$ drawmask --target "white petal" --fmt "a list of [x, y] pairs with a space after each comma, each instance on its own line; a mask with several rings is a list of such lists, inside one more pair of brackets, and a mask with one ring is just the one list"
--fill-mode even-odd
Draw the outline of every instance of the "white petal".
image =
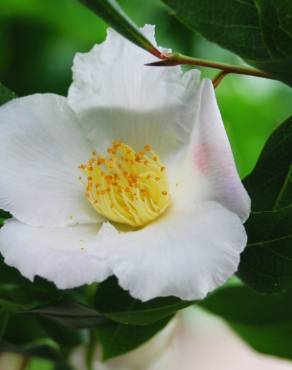
[[33, 280], [36, 275], [47, 279], [55, 283], [58, 288], [63, 289], [71, 288], [94, 282], [100, 282], [110, 275], [111, 271], [108, 269], [107, 264], [99, 253], [97, 246], [102, 247], [107, 245], [107, 240], [110, 234], [115, 235], [116, 231], [113, 227], [104, 226], [108, 230], [99, 230], [99, 225], [79, 225], [62, 228], [44, 228], [28, 226], [15, 220], [9, 220], [0, 231], [0, 251], [4, 257], [7, 264], [16, 268], [28, 279]]
[[198, 178], [199, 174], [206, 179], [208, 190], [205, 194], [207, 199], [217, 201], [225, 207], [239, 216], [244, 222], [250, 214], [250, 199], [241, 181], [237, 171], [229, 142], [217, 104], [213, 86], [210, 80], [204, 80], [201, 85], [200, 92], [201, 98], [192, 136], [191, 153], [191, 161]]
[[209, 292], [225, 282], [237, 269], [239, 261], [239, 256], [246, 244], [247, 236], [238, 216], [224, 208], [219, 203], [211, 202], [206, 202], [199, 205], [171, 212], [152, 224], [139, 231], [122, 234], [118, 238], [118, 245], [109, 245], [107, 251], [110, 267], [119, 280], [119, 284], [130, 291], [131, 295], [144, 301], [158, 296], [176, 296], [186, 300], [202, 299]]
[[17, 268], [26, 278], [33, 279], [36, 274], [54, 282], [60, 289], [71, 288], [94, 282], [99, 282], [112, 274], [117, 276], [122, 287], [129, 290], [133, 296], [144, 301], [155, 297], [172, 295], [188, 300], [201, 299], [210, 291], [222, 284], [236, 271], [239, 261], [239, 255], [246, 243], [246, 233], [238, 217], [217, 203], [205, 202], [195, 208], [173, 211], [141, 230], [129, 232], [119, 233], [110, 223], [104, 223], [101, 229], [93, 225], [74, 226], [63, 228], [41, 228], [28, 226], [13, 220], [7, 222], [0, 232], [0, 250], [4, 257], [6, 263]]
[[91, 154], [91, 147], [84, 134], [73, 111], [68, 107], [66, 99], [60, 96], [49, 94], [37, 94], [23, 98], [15, 99], [0, 108], [0, 172], [0, 207], [10, 212], [19, 220], [34, 226], [64, 226], [69, 224], [95, 222], [99, 218], [84, 196], [84, 185], [78, 180], [79, 172], [78, 165], [87, 160]]
[[[169, 153], [175, 153], [183, 144], [188, 143], [193, 123], [193, 108], [195, 104], [194, 100], [199, 86], [199, 72], [194, 70], [184, 74], [179, 67], [148, 67], [144, 64], [154, 59], [149, 53], [134, 45], [110, 29], [106, 41], [100, 45], [96, 45], [89, 53], [76, 55], [74, 60], [73, 73], [73, 83], [70, 88], [68, 99], [69, 103], [81, 118], [82, 123], [88, 134], [88, 138], [92, 141], [98, 151], [103, 151], [115, 139], [121, 140], [132, 146], [137, 150], [142, 150], [145, 144], [150, 144], [164, 160]], [[148, 38], [154, 38], [154, 28], [147, 26], [142, 30]]]

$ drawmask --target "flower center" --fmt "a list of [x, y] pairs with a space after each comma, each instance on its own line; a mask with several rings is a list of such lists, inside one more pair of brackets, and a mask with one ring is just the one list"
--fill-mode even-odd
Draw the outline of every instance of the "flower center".
[[79, 166], [83, 171], [86, 176], [87, 180], [86, 196], [98, 213], [113, 221], [130, 225], [136, 227], [144, 225], [155, 219], [165, 211], [170, 204], [170, 200], [166, 168], [161, 162], [158, 156], [149, 145], [144, 146], [144, 151], [136, 152], [129, 146], [122, 142], [118, 141], [114, 141], [111, 147], [107, 148], [108, 157], [100, 156], [93, 152], [91, 157], [86, 164], [82, 164]]

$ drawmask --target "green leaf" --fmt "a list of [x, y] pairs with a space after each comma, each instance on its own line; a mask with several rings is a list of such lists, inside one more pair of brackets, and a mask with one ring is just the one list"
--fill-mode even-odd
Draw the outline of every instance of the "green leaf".
[[42, 339], [38, 340], [22, 345], [15, 345], [4, 341], [0, 341], [0, 352], [8, 352], [17, 353], [29, 357], [37, 357], [51, 360], [56, 361], [60, 361], [57, 348], [54, 342], [49, 339]]
[[171, 318], [167, 318], [146, 326], [124, 325], [119, 323], [111, 322], [105, 324], [98, 327], [96, 331], [96, 336], [102, 347], [103, 351], [103, 360], [107, 360], [114, 357], [124, 354], [135, 349], [150, 339], [167, 325]]
[[230, 286], [219, 289], [204, 300], [197, 303], [202, 307], [226, 320], [231, 327], [248, 343], [258, 351], [268, 354], [292, 359], [291, 346], [292, 318], [292, 291], [283, 294], [267, 295], [260, 294], [242, 286]]
[[[55, 321], [64, 325], [75, 328], [95, 328], [97, 338], [103, 347], [103, 355], [105, 360], [122, 354], [134, 349], [152, 337], [166, 325], [172, 316], [169, 312], [158, 313], [154, 309], [154, 317], [151, 317], [152, 311], [147, 309], [143, 313], [147, 319], [142, 318], [142, 312], [129, 309], [124, 312], [114, 312], [113, 317], [119, 321], [129, 317], [129, 322], [138, 322], [139, 325], [126, 325], [120, 322], [111, 321], [108, 317], [112, 317], [112, 312], [105, 314], [97, 311], [89, 307], [73, 302], [62, 301], [57, 303], [47, 305], [36, 308], [30, 311], [33, 315], [37, 314], [43, 321], [46, 317], [50, 326]], [[114, 302], [119, 306], [121, 295], [116, 295], [117, 290], [115, 284], [111, 286], [115, 289], [110, 291], [111, 298], [109, 302], [105, 302], [105, 306]], [[47, 331], [54, 340], [58, 342], [56, 336], [51, 335], [52, 325]], [[127, 299], [133, 303], [133, 298], [127, 295]], [[141, 322], [149, 324], [142, 326]], [[58, 335], [62, 334], [59, 330]], [[165, 318], [160, 320], [161, 316]]]
[[16, 98], [16, 94], [10, 90], [1, 83], [0, 84], [0, 106], [13, 99]]
[[33, 317], [26, 315], [13, 315], [9, 320], [4, 334], [0, 342], [0, 351], [6, 351], [13, 352], [28, 356], [34, 356], [54, 360], [60, 360], [59, 346], [53, 339], [49, 338], [46, 332]]
[[79, 0], [82, 2], [99, 16], [109, 25], [126, 38], [142, 48], [159, 57], [161, 54], [159, 50], [141, 33], [139, 29], [128, 17], [123, 11], [120, 7], [115, 0]]
[[252, 199], [252, 213], [245, 226], [248, 234], [248, 244], [241, 257], [238, 275], [248, 285], [261, 292], [271, 293], [281, 291], [292, 287], [292, 177], [292, 118], [290, 117], [273, 133], [267, 142], [253, 171], [243, 182]]
[[[84, 328], [93, 326], [99, 322], [101, 315], [94, 311], [94, 317], [88, 317], [88, 312], [90, 308], [84, 308], [80, 303], [86, 302], [86, 296], [83, 288], [68, 290], [58, 290], [52, 283], [37, 277], [33, 283], [21, 276], [17, 270], [8, 266], [0, 259], [0, 312], [6, 312], [10, 314], [24, 314], [33, 313], [39, 320], [43, 320], [42, 326], [47, 318], [55, 320], [50, 324], [50, 328], [59, 327], [60, 324], [75, 328]], [[82, 317], [80, 317], [80, 311], [82, 307]], [[90, 318], [90, 324], [87, 322]], [[77, 308], [79, 311], [76, 313]]]
[[48, 318], [53, 319], [61, 323], [72, 327], [79, 328], [88, 328], [95, 327], [108, 321], [109, 320], [105, 318], [95, 310], [91, 308], [72, 301], [62, 301], [35, 308], [29, 312], [36, 313]]
[[6, 265], [0, 257], [0, 279], [1, 283], [0, 290], [0, 308], [11, 313], [19, 313], [28, 312], [36, 314], [40, 317], [50, 318], [62, 324], [76, 328], [86, 328], [95, 326], [107, 320], [95, 310], [85, 305], [87, 304], [84, 290], [83, 288], [70, 290], [58, 290], [52, 283], [37, 277], [33, 283], [22, 276], [16, 269]]
[[239, 324], [231, 324], [231, 326], [237, 333], [239, 335], [257, 351], [266, 354], [286, 358], [292, 360], [291, 351], [291, 342], [292, 322], [284, 322], [282, 323], [278, 323], [266, 325], [256, 326], [245, 325]]
[[130, 296], [128, 292], [119, 287], [116, 278], [112, 277], [101, 283], [97, 291], [95, 299], [95, 308], [102, 314], [112, 320], [126, 324], [141, 325], [147, 325], [172, 315], [179, 310], [193, 304], [192, 302], [183, 301], [174, 297], [170, 297], [153, 299], [146, 302], [142, 302]]
[[259, 17], [260, 26], [262, 31], [265, 45], [270, 57], [263, 60], [259, 60], [254, 62], [257, 67], [271, 73], [279, 79], [286, 82], [292, 86], [292, 74], [291, 70], [292, 60], [292, 23], [291, 19], [292, 15], [292, 2], [288, 0], [284, 0], [280, 1], [276, 0], [254, 0], [257, 6]]
[[7, 325], [9, 318], [9, 313], [4, 310], [0, 310], [0, 341], [2, 340], [3, 336], [5, 333]]
[[252, 173], [244, 179], [244, 183], [252, 199], [252, 203], [253, 211], [260, 211], [276, 209], [282, 207], [289, 206], [292, 202], [292, 180], [291, 176], [292, 162], [292, 117], [289, 117], [285, 122], [276, 129], [268, 140]]
[[171, 297], [154, 299], [144, 303], [130, 296], [128, 292], [120, 288], [115, 277], [111, 277], [99, 285], [92, 306], [81, 304], [71, 299], [62, 299], [54, 301], [48, 304], [42, 305], [29, 310], [29, 312], [38, 314], [44, 317], [48, 317], [68, 326], [79, 328], [92, 328], [107, 324], [112, 321], [118, 322], [123, 324], [140, 325], [145, 326], [169, 317], [179, 310], [188, 306], [194, 302], [181, 301], [179, 298]]
[[65, 361], [66, 352], [70, 349], [85, 343], [86, 338], [82, 332], [67, 327], [48, 319], [36, 317], [38, 315], [24, 314], [15, 314], [10, 316], [2, 336], [0, 340], [0, 351], [7, 351], [19, 353], [28, 356], [32, 356], [39, 357], [61, 362]]
[[202, 301], [197, 302], [198, 305], [225, 319], [229, 322], [252, 325], [267, 325], [282, 322], [292, 322], [292, 291], [279, 294], [261, 294], [245, 286], [240, 285], [236, 286], [226, 286], [217, 290]]
[[292, 84], [292, 72], [291, 68], [292, 58], [292, 24], [291, 20], [292, 14], [292, 2], [288, 0], [279, 1], [275, 0], [244, 0], [240, 1], [236, 0], [195, 0], [163, 0], [173, 11], [177, 18], [192, 30], [198, 32], [208, 39], [237, 54], [247, 61], [250, 64], [262, 70], [271, 74], [276, 78], [285, 82], [291, 86]]
[[54, 320], [41, 317], [37, 317], [33, 316], [45, 331], [48, 337], [52, 339], [61, 346], [67, 348], [72, 348], [78, 346], [85, 342], [86, 338], [85, 333], [81, 331], [64, 325], [59, 323]]
[[0, 228], [2, 227], [5, 221], [6, 220], [10, 218], [11, 218], [11, 217], [10, 213], [7, 212], [0, 209]]
[[27, 279], [22, 276], [17, 269], [14, 268], [9, 266], [4, 262], [3, 257], [0, 256], [0, 280], [2, 284], [11, 284], [24, 286], [27, 285], [32, 285], [32, 283]]
[[207, 38], [231, 50], [245, 58], [251, 58], [251, 56], [258, 58], [265, 58], [269, 56], [265, 49], [259, 24], [258, 13], [256, 8], [252, 0], [246, 0], [242, 1], [232, 0], [228, 1], [224, 0], [163, 0], [174, 12], [178, 19], [188, 26], [192, 30], [197, 31]]

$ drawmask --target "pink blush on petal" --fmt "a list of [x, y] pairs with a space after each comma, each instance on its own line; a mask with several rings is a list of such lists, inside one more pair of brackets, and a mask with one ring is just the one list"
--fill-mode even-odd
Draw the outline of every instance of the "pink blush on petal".
[[201, 172], [205, 174], [207, 172], [208, 168], [208, 162], [206, 152], [206, 145], [200, 144], [198, 145], [196, 145], [193, 151], [193, 158], [192, 158], [195, 165]]

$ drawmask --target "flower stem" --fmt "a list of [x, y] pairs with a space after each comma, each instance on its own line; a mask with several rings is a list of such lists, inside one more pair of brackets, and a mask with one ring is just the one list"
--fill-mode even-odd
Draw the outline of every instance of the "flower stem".
[[271, 75], [256, 69], [247, 67], [239, 66], [228, 64], [196, 58], [191, 57], [178, 53], [173, 53], [169, 54], [165, 54], [163, 59], [159, 61], [146, 64], [146, 65], [151, 66], [167, 66], [184, 65], [188, 65], [201, 66], [221, 70], [224, 74], [221, 79], [227, 74], [232, 73], [236, 74], [253, 76], [271, 79], [274, 79]]
[[20, 366], [19, 370], [26, 370], [31, 361], [31, 358], [29, 357], [24, 357], [20, 364]]
[[86, 355], [86, 364], [87, 370], [93, 370], [94, 356], [95, 356], [96, 346], [97, 341], [95, 332], [94, 330], [90, 330], [89, 332], [90, 338], [89, 342], [87, 346]]

